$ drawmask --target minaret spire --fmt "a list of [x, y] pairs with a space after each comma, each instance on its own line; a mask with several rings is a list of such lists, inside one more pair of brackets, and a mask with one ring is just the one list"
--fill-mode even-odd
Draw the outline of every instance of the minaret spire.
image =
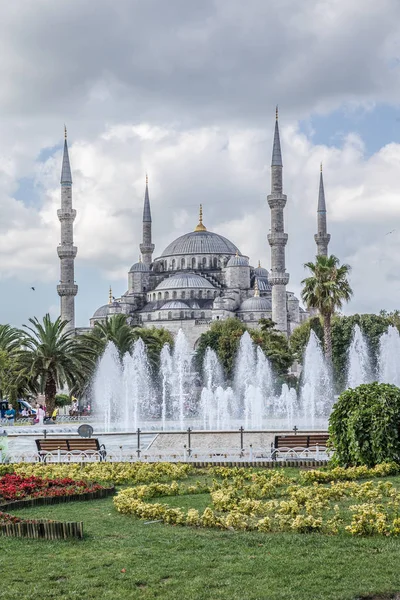
[[142, 242], [140, 245], [140, 251], [143, 257], [143, 262], [149, 270], [152, 263], [152, 255], [154, 251], [155, 246], [152, 242], [152, 220], [151, 215], [149, 195], [148, 184], [148, 176], [146, 173], [146, 180], [144, 202], [143, 212], [142, 235]]
[[328, 256], [328, 246], [331, 236], [327, 232], [327, 215], [322, 168], [322, 162], [320, 168], [320, 174], [319, 191], [317, 213], [317, 227], [318, 233], [314, 237], [317, 247], [317, 255]]
[[60, 259], [60, 282], [57, 287], [57, 291], [60, 297], [60, 311], [61, 319], [68, 322], [66, 330], [75, 330], [75, 297], [78, 291], [78, 287], [75, 283], [74, 276], [74, 262], [77, 252], [77, 248], [73, 244], [73, 225], [76, 215], [76, 211], [72, 207], [72, 180], [67, 141], [67, 130], [64, 125], [64, 145], [61, 176], [61, 208], [57, 212], [61, 225], [61, 242], [57, 249], [58, 255]]
[[272, 287], [272, 319], [276, 324], [277, 329], [283, 333], [288, 334], [286, 291], [286, 286], [289, 280], [289, 275], [286, 271], [285, 258], [285, 247], [287, 242], [288, 236], [284, 231], [284, 208], [288, 197], [283, 192], [283, 180], [282, 176], [283, 166], [280, 141], [278, 117], [278, 108], [277, 106], [271, 166], [271, 193], [268, 195], [267, 200], [271, 210], [271, 232], [268, 236], [268, 241], [271, 248], [271, 268], [268, 278], [269, 282]]

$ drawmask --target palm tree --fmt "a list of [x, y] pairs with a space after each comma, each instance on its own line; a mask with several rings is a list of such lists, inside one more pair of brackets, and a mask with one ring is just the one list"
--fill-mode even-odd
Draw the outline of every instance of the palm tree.
[[5, 325], [0, 325], [0, 398], [7, 398], [11, 403], [15, 403], [18, 398], [30, 398], [31, 392], [26, 372], [19, 363], [18, 358], [18, 353], [20, 349], [23, 335], [21, 331], [7, 324]]
[[116, 347], [119, 353], [121, 360], [126, 352], [130, 352], [133, 344], [136, 338], [134, 334], [134, 329], [128, 324], [126, 315], [122, 314], [115, 314], [102, 323], [96, 322], [92, 330], [88, 333], [81, 336], [82, 341], [95, 346], [98, 357], [102, 355], [106, 347], [108, 342], [112, 342]]
[[323, 256], [321, 255], [316, 257], [315, 263], [309, 262], [303, 265], [311, 271], [311, 276], [302, 281], [303, 289], [301, 295], [303, 300], [308, 308], [313, 308], [318, 310], [322, 317], [324, 330], [324, 349], [327, 360], [331, 363], [332, 357], [331, 320], [336, 310], [342, 308], [344, 302], [348, 302], [353, 294], [352, 290], [348, 281], [348, 277], [350, 270], [350, 266], [346, 264], [340, 265], [338, 258], [333, 255], [329, 256]]
[[121, 314], [115, 314], [102, 323], [96, 323], [91, 332], [81, 336], [82, 343], [95, 347], [98, 357], [102, 355], [108, 342], [112, 342], [116, 346], [121, 360], [126, 352], [131, 352], [134, 342], [141, 337], [146, 347], [149, 362], [153, 370], [156, 370], [159, 363], [159, 356], [162, 348], [165, 343], [173, 344], [173, 339], [170, 333], [164, 329], [138, 327], [129, 325], [127, 321], [127, 315]]
[[53, 322], [47, 313], [41, 324], [37, 318], [29, 319], [31, 326], [24, 325], [27, 331], [24, 335], [22, 348], [19, 353], [19, 359], [22, 366], [26, 368], [32, 385], [45, 395], [46, 406], [49, 412], [54, 411], [56, 391], [67, 385], [71, 390], [86, 379], [92, 371], [96, 356], [94, 349], [79, 343], [78, 339], [70, 332], [65, 331], [67, 321], [62, 321], [60, 317]]

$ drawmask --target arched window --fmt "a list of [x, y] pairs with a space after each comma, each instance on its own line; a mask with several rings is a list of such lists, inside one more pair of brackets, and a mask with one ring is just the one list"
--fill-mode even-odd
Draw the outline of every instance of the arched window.
[[213, 259], [213, 264], [214, 268], [217, 268], [218, 264], [217, 258], [215, 256]]
[[191, 313], [191, 319], [194, 319], [195, 318], [195, 314], [193, 310]]
[[162, 295], [161, 292], [158, 292], [158, 300], [161, 300], [162, 299]]
[[146, 286], [143, 286], [143, 292], [146, 292]]
[[176, 264], [175, 259], [172, 259], [171, 266], [172, 266], [172, 270], [175, 270], [176, 266]]
[[185, 299], [185, 295], [186, 295], [184, 290], [183, 292], [182, 290], [181, 295], [181, 299]]
[[206, 262], [206, 257], [203, 257], [202, 262], [203, 268], [206, 268], [206, 264], [207, 260]]
[[147, 320], [150, 321], [151, 319], [151, 314], [148, 314], [147, 316]]
[[158, 319], [161, 320], [161, 312], [158, 312]]
[[190, 298], [193, 299], [194, 297], [194, 292], [192, 289], [190, 292]]
[[214, 298], [216, 298], [218, 294], [218, 292], [216, 291], [214, 291]]
[[171, 320], [172, 318], [172, 312], [168, 312], [168, 320]]
[[168, 300], [169, 298], [169, 292], [165, 292], [164, 297], [165, 300]]
[[200, 313], [200, 318], [203, 319], [205, 318], [205, 313], [203, 312]]
[[185, 259], [186, 258], [181, 258], [181, 269], [185, 269], [186, 264]]
[[177, 297], [177, 293], [175, 290], [172, 294], [173, 299], [176, 299]]
[[254, 319], [254, 314], [252, 313], [250, 313], [250, 320], [253, 321]]
[[209, 290], [207, 290], [207, 297], [208, 299], [211, 298], [211, 291]]
[[262, 312], [261, 317], [262, 320], [263, 318], [264, 320], [265, 316]]
[[184, 319], [184, 312], [182, 311], [180, 311], [180, 318], [181, 320]]
[[191, 261], [192, 267], [192, 269], [195, 269], [196, 267], [196, 260], [194, 256]]
[[200, 300], [202, 297], [202, 290], [199, 290], [198, 296]]
[[161, 272], [164, 271], [164, 263], [162, 262], [159, 263], [159, 268]]

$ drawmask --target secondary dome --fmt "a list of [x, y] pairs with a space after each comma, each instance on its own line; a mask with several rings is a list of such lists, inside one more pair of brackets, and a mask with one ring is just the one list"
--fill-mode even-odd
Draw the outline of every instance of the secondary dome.
[[227, 267], [240, 266], [248, 266], [248, 260], [247, 258], [243, 256], [236, 255], [232, 257], [231, 257], [227, 263]]
[[132, 265], [131, 269], [130, 267], [130, 272], [147, 272], [148, 270], [148, 269], [145, 264], [141, 261], [138, 262]]
[[254, 272], [256, 276], [264, 278], [268, 278], [268, 270], [260, 266], [260, 263], [258, 267], [254, 269]]
[[256, 312], [261, 311], [259, 312], [271, 311], [272, 307], [271, 302], [268, 298], [260, 296], [254, 296], [243, 301], [240, 307], [240, 312]]
[[95, 312], [93, 316], [93, 318], [105, 317], [108, 316], [109, 312], [109, 303], [98, 308]]
[[189, 307], [184, 303], [183, 302], [174, 300], [175, 301], [170, 301], [165, 304], [161, 307], [161, 310], [170, 309], [188, 309]]
[[192, 288], [209, 289], [214, 289], [213, 285], [206, 279], [197, 274], [191, 273], [178, 273], [174, 275], [163, 280], [155, 289], [155, 291], [163, 290]]

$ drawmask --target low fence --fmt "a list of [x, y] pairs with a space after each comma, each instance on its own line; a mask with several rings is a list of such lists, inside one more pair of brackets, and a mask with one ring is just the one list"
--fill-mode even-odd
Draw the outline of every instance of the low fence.
[[[58, 415], [55, 422], [50, 419], [49, 425], [53, 425], [51, 424], [63, 423], [76, 422], [89, 423], [94, 421], [94, 417], [81, 415], [77, 416], [63, 415]], [[30, 416], [31, 417], [18, 417], [15, 421], [14, 426], [23, 425], [30, 425], [34, 423], [34, 417]], [[0, 425], [6, 426], [10, 424], [8, 419], [4, 418], [0, 418]], [[48, 420], [47, 421], [43, 424], [47, 424]]]
[[332, 451], [323, 446], [272, 449], [261, 448], [227, 449], [198, 450], [194, 448], [165, 452], [152, 452], [140, 449], [128, 452], [121, 450], [101, 452], [93, 451], [64, 451], [59, 448], [57, 452], [40, 453], [32, 451], [17, 453], [11, 453], [0, 450], [0, 463], [38, 462], [49, 463], [74, 463], [107, 462], [180, 462], [198, 464], [252, 463], [251, 464], [277, 463], [292, 461], [300, 461], [305, 464], [311, 461], [327, 462], [331, 456]]

